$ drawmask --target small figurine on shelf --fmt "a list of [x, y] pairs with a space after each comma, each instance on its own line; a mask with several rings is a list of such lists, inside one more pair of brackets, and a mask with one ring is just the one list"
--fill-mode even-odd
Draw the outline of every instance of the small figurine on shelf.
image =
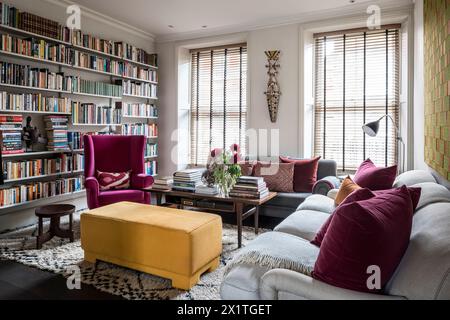
[[25, 143], [26, 147], [26, 152], [41, 151], [45, 149], [45, 147], [46, 139], [42, 137], [42, 136], [37, 128], [38, 127], [33, 127], [32, 123], [32, 119], [29, 115], [26, 121], [26, 125], [27, 126], [23, 127], [22, 139]]

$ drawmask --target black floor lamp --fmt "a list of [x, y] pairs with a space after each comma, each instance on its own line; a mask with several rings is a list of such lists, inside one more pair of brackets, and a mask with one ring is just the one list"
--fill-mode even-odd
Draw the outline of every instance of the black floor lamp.
[[362, 128], [365, 134], [366, 134], [371, 137], [376, 137], [379, 131], [380, 122], [385, 118], [389, 118], [392, 122], [394, 126], [396, 129], [397, 139], [396, 137], [397, 143], [397, 149], [399, 152], [401, 159], [401, 166], [399, 166], [399, 173], [403, 173], [405, 170], [405, 157], [406, 147], [404, 142], [401, 136], [400, 131], [397, 125], [392, 117], [388, 114], [387, 114], [383, 116], [379, 119], [379, 120], [365, 124]]

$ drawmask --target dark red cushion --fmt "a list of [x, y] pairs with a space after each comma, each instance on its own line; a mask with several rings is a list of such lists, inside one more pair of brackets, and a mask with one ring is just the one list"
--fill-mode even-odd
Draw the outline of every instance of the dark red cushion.
[[[340, 206], [351, 203], [357, 201], [366, 200], [376, 196], [391, 191], [389, 190], [377, 191], [374, 193], [365, 187], [364, 189], [360, 189], [354, 192], [350, 195], [342, 202]], [[334, 214], [333, 212], [330, 216], [322, 226], [311, 243], [319, 247], [321, 247], [323, 240], [328, 229]], [[415, 188], [409, 187], [408, 191], [411, 197], [413, 208], [414, 213], [420, 200], [421, 192], [421, 188]]]
[[361, 164], [352, 180], [362, 188], [368, 188], [374, 191], [391, 189], [395, 180], [397, 173], [397, 165], [390, 167], [385, 168], [383, 167], [376, 167], [372, 161], [368, 159]]
[[314, 159], [309, 159], [301, 160], [293, 159], [286, 157], [280, 157], [281, 163], [295, 163], [294, 174], [294, 191], [301, 193], [311, 193], [315, 184], [317, 181], [317, 174], [319, 161], [322, 157], [318, 157]]
[[313, 272], [314, 278], [334, 286], [362, 292], [378, 293], [380, 290], [367, 288], [367, 279], [372, 275], [367, 273], [368, 267], [373, 266], [379, 266], [381, 273], [381, 289], [388, 282], [398, 266], [408, 246], [412, 227], [413, 205], [410, 193], [406, 187], [389, 190], [370, 199], [351, 203], [338, 207], [334, 214], [333, 218], [324, 238]]
[[[349, 195], [340, 205], [341, 206], [357, 201], [366, 200], [375, 197], [375, 194], [367, 188], [365, 188], [357, 190]], [[328, 229], [334, 214], [334, 213], [330, 215], [330, 216], [322, 226], [311, 243], [319, 247], [321, 247], [323, 240]]]

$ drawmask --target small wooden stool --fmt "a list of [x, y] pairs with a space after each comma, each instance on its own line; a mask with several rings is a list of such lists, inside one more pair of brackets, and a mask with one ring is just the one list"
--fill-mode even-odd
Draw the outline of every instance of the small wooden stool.
[[[40, 207], [35, 210], [35, 213], [39, 220], [38, 232], [37, 241], [37, 249], [41, 249], [43, 244], [51, 239], [56, 236], [63, 238], [69, 238], [72, 243], [74, 241], [73, 222], [73, 214], [75, 211], [75, 206], [62, 204], [55, 205], [51, 205]], [[60, 218], [69, 215], [69, 230], [64, 230], [60, 228]], [[48, 232], [44, 234], [43, 227], [43, 218], [50, 218], [50, 227]]]

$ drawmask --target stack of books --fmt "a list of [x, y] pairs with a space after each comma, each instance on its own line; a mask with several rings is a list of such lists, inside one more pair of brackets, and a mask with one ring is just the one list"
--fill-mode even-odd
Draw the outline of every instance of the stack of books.
[[158, 179], [155, 180], [153, 186], [152, 184], [152, 189], [157, 190], [165, 191], [169, 191], [172, 189], [173, 181], [173, 177], [169, 176], [170, 177], [165, 177]]
[[174, 175], [173, 190], [188, 192], [195, 192], [198, 185], [201, 185], [201, 180], [204, 169], [189, 169], [176, 172]]
[[2, 154], [17, 154], [25, 152], [22, 147], [22, 127], [23, 115], [0, 115], [0, 131], [2, 135]]
[[58, 116], [53, 115], [49, 116], [45, 116], [44, 119], [46, 127], [47, 134], [48, 140], [48, 151], [64, 151], [69, 150], [68, 139], [68, 117], [64, 116]]
[[196, 185], [195, 193], [199, 194], [208, 195], [216, 195], [219, 193], [218, 188], [214, 186], [215, 187], [211, 187], [204, 185], [198, 185], [197, 187]]
[[230, 192], [230, 196], [234, 197], [254, 199], [263, 199], [269, 195], [269, 191], [263, 177], [242, 176], [238, 180], [236, 184]]

